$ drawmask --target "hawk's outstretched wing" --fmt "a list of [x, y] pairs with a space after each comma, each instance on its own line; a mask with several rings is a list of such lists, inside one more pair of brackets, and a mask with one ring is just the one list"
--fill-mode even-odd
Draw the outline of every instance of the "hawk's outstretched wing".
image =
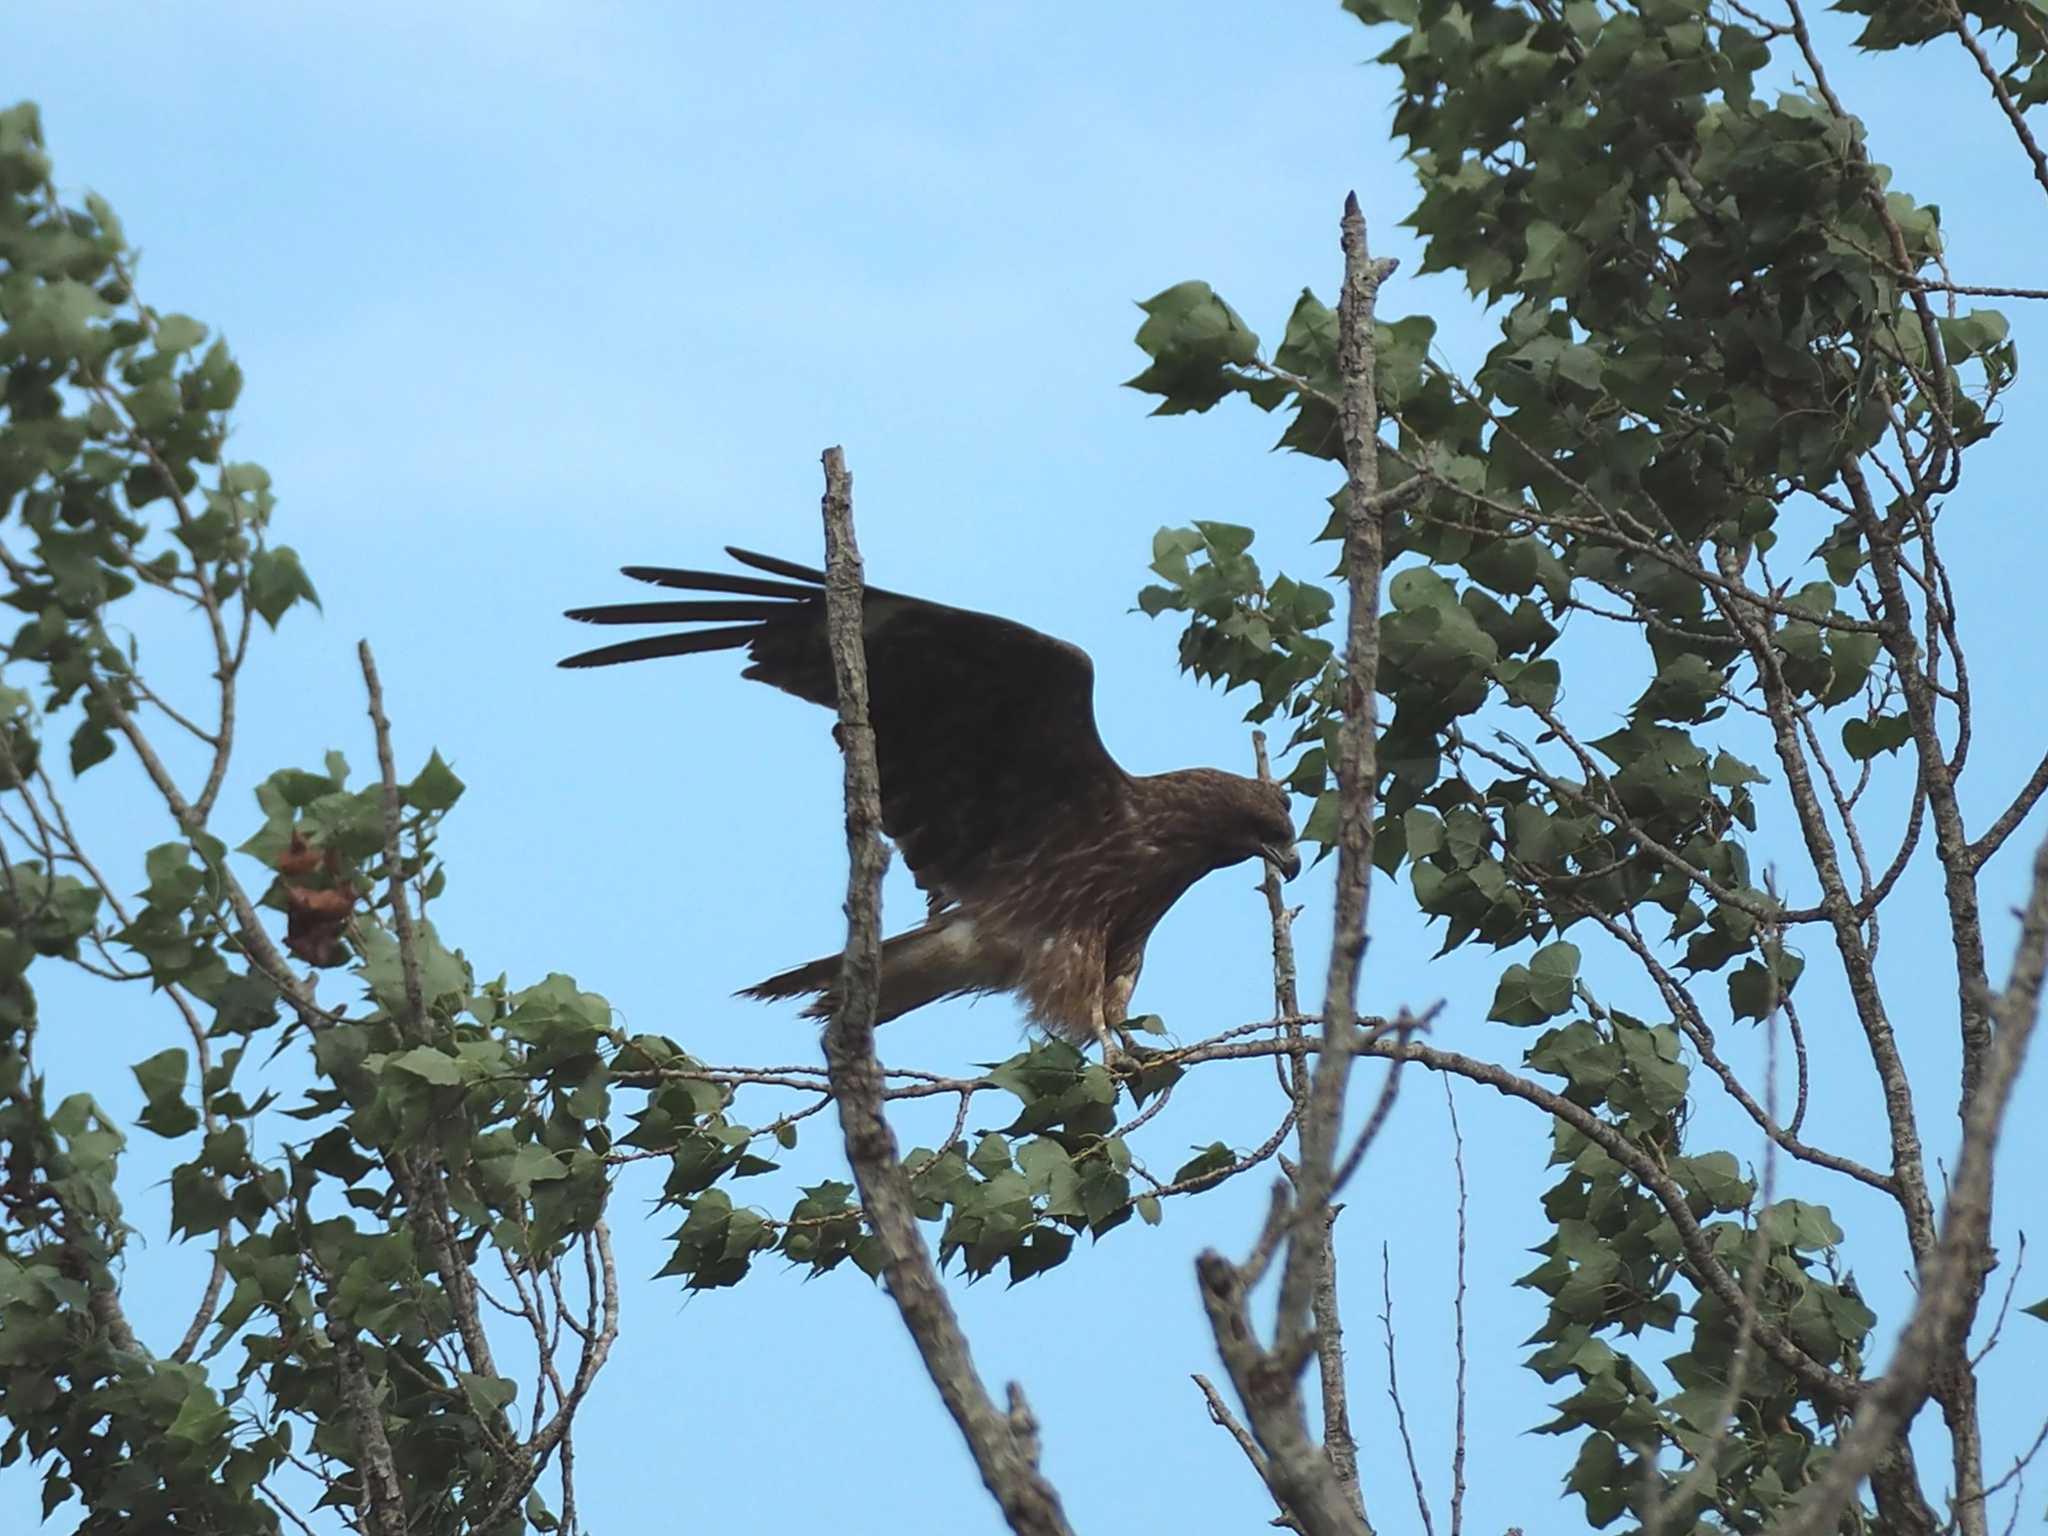
[[[1009, 620], [869, 587], [865, 592], [864, 633], [885, 829], [924, 889], [945, 901], [977, 895], [1014, 859], [1033, 863], [1045, 852], [1090, 841], [1124, 813], [1132, 783], [1103, 747], [1093, 715], [1093, 663], [1079, 648]], [[751, 661], [743, 674], [823, 706], [835, 703], [821, 571], [766, 556], [728, 548], [732, 558], [769, 576], [632, 566], [624, 574], [660, 586], [723, 596], [685, 601], [657, 601], [571, 609], [567, 617], [597, 624], [685, 624], [705, 626], [637, 638], [565, 658], [564, 667], [593, 667], [663, 656], [746, 647]]]

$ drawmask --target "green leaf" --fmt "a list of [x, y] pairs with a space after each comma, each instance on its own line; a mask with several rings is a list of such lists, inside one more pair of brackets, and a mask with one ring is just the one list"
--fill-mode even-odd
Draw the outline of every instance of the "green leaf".
[[426, 766], [402, 791], [404, 802], [416, 809], [427, 812], [445, 812], [458, 801], [466, 786], [448, 767], [438, 752], [434, 750]]
[[1337, 313], [1318, 300], [1311, 290], [1304, 288], [1289, 318], [1283, 341], [1273, 360], [1277, 367], [1316, 384], [1335, 383], [1339, 323]]
[[1225, 558], [1243, 554], [1255, 540], [1254, 530], [1244, 526], [1214, 521], [1196, 520], [1193, 526], [1203, 535], [1206, 545], [1214, 556]]
[[1244, 382], [1231, 370], [1249, 365], [1258, 355], [1258, 339], [1238, 316], [1205, 282], [1192, 281], [1179, 284], [1139, 303], [1147, 316], [1136, 336], [1137, 345], [1154, 359], [1152, 365], [1128, 382], [1126, 386], [1163, 397], [1154, 415], [1207, 410]]
[[1844, 1235], [1827, 1207], [1789, 1198], [1775, 1203], [1762, 1212], [1761, 1225], [1766, 1236], [1771, 1242], [1805, 1251], [1812, 1251], [1835, 1247], [1843, 1241]]
[[204, 341], [207, 334], [206, 327], [188, 315], [174, 313], [160, 318], [156, 325], [155, 344], [159, 352], [178, 353], [192, 349]]
[[388, 1059], [388, 1068], [406, 1072], [438, 1086], [459, 1086], [466, 1080], [462, 1063], [429, 1045], [422, 1045]]
[[1952, 367], [1969, 357], [1987, 351], [2003, 342], [2009, 334], [2009, 323], [2001, 312], [1994, 310], [1973, 310], [1954, 318], [1941, 317], [1936, 321]]
[[1304, 824], [1300, 835], [1302, 841], [1327, 846], [1336, 843], [1341, 806], [1339, 792], [1332, 787], [1318, 796]]
[[114, 749], [113, 742], [108, 732], [89, 717], [77, 727], [70, 740], [70, 765], [74, 775], [80, 775], [112, 756]]
[[169, 842], [152, 847], [145, 856], [145, 866], [148, 882], [147, 896], [152, 905], [169, 909], [183, 908], [191, 902], [204, 883], [204, 873], [190, 863], [190, 846], [181, 842]]
[[1727, 983], [1733, 1017], [1763, 1020], [1778, 1004], [1780, 992], [1777, 980], [1765, 966], [1756, 962], [1750, 962], [1729, 975]]
[[305, 572], [295, 551], [287, 545], [259, 550], [250, 562], [247, 589], [250, 601], [269, 626], [274, 630], [287, 610], [302, 599], [311, 602], [316, 608], [320, 606], [316, 590]]
[[1754, 1187], [1742, 1178], [1735, 1157], [1724, 1151], [1715, 1151], [1703, 1155], [1671, 1159], [1671, 1172], [1689, 1192], [1697, 1195], [1708, 1211], [1721, 1212], [1738, 1211], [1746, 1207]]
[[1072, 1248], [1074, 1234], [1054, 1228], [1040, 1227], [1032, 1231], [1008, 1253], [1009, 1282], [1013, 1285], [1056, 1266], [1065, 1260]]
[[518, 1398], [518, 1387], [515, 1381], [503, 1377], [482, 1375], [458, 1370], [457, 1374], [468, 1398], [488, 1410], [497, 1411], [507, 1408]]
[[568, 1171], [557, 1156], [545, 1147], [527, 1143], [519, 1147], [511, 1157], [491, 1158], [488, 1163], [489, 1171], [496, 1177], [513, 1186], [522, 1197], [529, 1193], [533, 1184], [568, 1178]]
[[10, 315], [6, 336], [11, 345], [29, 358], [61, 361], [76, 358], [91, 351], [94, 324], [110, 316], [112, 308], [89, 286], [64, 276], [37, 285], [23, 285], [20, 308]]
[[187, 1134], [199, 1124], [199, 1115], [182, 1097], [189, 1065], [188, 1053], [182, 1048], [172, 1047], [134, 1065], [132, 1069], [148, 1105], [137, 1122], [158, 1135], [169, 1138]]
[[181, 1094], [189, 1067], [189, 1056], [183, 1048], [173, 1046], [135, 1065], [132, 1069], [147, 1100], [153, 1102], [165, 1098], [175, 1098]]
[[1717, 753], [1709, 773], [1709, 782], [1719, 787], [1737, 788], [1750, 784], [1767, 783], [1768, 779], [1761, 771], [1729, 753], [1724, 751]]
[[1496, 671], [1511, 702], [1541, 710], [1554, 709], [1561, 689], [1561, 671], [1557, 662], [1545, 659], [1526, 662], [1502, 661]]
[[1488, 1019], [1524, 1027], [1544, 1022], [1570, 1009], [1580, 956], [1577, 946], [1561, 941], [1541, 948], [1532, 956], [1528, 965], [1512, 964], [1502, 972]]
[[168, 1439], [195, 1445], [213, 1441], [226, 1432], [231, 1421], [229, 1413], [210, 1388], [202, 1382], [194, 1385], [184, 1397], [177, 1413], [165, 1432]]
[[[402, 1011], [407, 1005], [401, 953], [396, 937], [380, 924], [365, 922], [360, 925], [364, 962], [359, 970], [377, 1001], [388, 1010]], [[415, 923], [415, 956], [420, 970], [422, 995], [430, 1005], [438, 998], [467, 994], [471, 983], [469, 968], [459, 952], [450, 952], [440, 942], [431, 922], [422, 921]]]
[[984, 1135], [969, 1160], [971, 1166], [988, 1178], [1010, 1170], [1013, 1165], [1008, 1141], [998, 1133], [991, 1132]]
[[1568, 942], [1558, 941], [1538, 949], [1531, 957], [1530, 968], [1533, 975], [1547, 979], [1554, 983], [1569, 983], [1577, 977], [1581, 956], [1577, 946]]
[[1176, 1184], [1210, 1175], [1231, 1167], [1236, 1158], [1230, 1147], [1220, 1141], [1210, 1143], [1178, 1169], [1170, 1182]]
[[2025, 1306], [2020, 1309], [2024, 1314], [2048, 1323], [2048, 1297], [2044, 1297], [2041, 1301]]
[[1911, 726], [1907, 715], [1900, 713], [1879, 713], [1867, 719], [1849, 719], [1842, 724], [1841, 736], [1845, 750], [1852, 759], [1865, 762], [1880, 755], [1896, 752], [1911, 739]]

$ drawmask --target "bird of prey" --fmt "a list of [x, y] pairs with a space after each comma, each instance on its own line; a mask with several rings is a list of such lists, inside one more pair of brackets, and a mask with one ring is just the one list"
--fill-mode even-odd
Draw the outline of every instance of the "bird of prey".
[[[1287, 796], [1277, 785], [1203, 767], [1141, 777], [1124, 772], [1102, 744], [1093, 714], [1093, 663], [1079, 647], [1002, 618], [868, 587], [862, 622], [884, 827], [930, 902], [926, 921], [883, 944], [879, 1021], [954, 995], [1016, 993], [1037, 1025], [1078, 1045], [1098, 1040], [1109, 1054], [1111, 1030], [1125, 1021], [1149, 936], [1168, 909], [1204, 874], [1258, 857], [1292, 878], [1300, 869]], [[643, 583], [715, 596], [569, 609], [568, 618], [601, 625], [695, 625], [582, 652], [559, 663], [574, 668], [744, 648], [750, 661], [743, 674], [818, 705], [836, 704], [821, 571], [729, 547], [733, 560], [765, 575], [634, 566], [622, 573]], [[742, 990], [760, 1000], [811, 996], [808, 1017], [830, 1017], [840, 956], [812, 960]]]

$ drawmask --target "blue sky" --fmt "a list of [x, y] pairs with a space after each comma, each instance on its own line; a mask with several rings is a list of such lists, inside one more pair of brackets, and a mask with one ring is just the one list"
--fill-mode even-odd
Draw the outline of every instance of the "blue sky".
[[[843, 868], [836, 762], [823, 714], [743, 682], [715, 661], [569, 675], [552, 662], [589, 639], [558, 611], [629, 594], [621, 563], [706, 563], [728, 541], [807, 559], [817, 546], [818, 450], [846, 446], [871, 580], [1037, 623], [1094, 654], [1104, 739], [1133, 771], [1249, 760], [1241, 706], [1175, 674], [1175, 631], [1131, 613], [1155, 527], [1202, 517], [1255, 524], [1268, 565], [1317, 576], [1329, 466], [1266, 453], [1276, 424], [1247, 410], [1156, 423], [1119, 381], [1138, 371], [1133, 299], [1203, 276], [1270, 336], [1305, 283], [1331, 296], [1338, 206], [1357, 187], [1379, 249], [1405, 259], [1385, 311], [1433, 313], [1445, 355], [1469, 367], [1494, 334], [1451, 277], [1413, 280], [1418, 251], [1396, 226], [1414, 191], [1386, 136], [1391, 77], [1362, 62], [1376, 46], [1334, 3], [1261, 6], [1136, 0], [1100, 7], [518, 4], [146, 7], [79, 2], [14, 7], [0, 28], [0, 95], [38, 99], [64, 186], [106, 194], [143, 250], [144, 295], [224, 328], [248, 375], [235, 452], [269, 467], [326, 615], [295, 615], [251, 665], [239, 783], [337, 746], [370, 763], [353, 642], [376, 644], [404, 759], [438, 746], [471, 786], [443, 845], [454, 868], [438, 925], [486, 974], [567, 971], [645, 1028], [724, 1062], [811, 1059], [810, 1027], [731, 989], [838, 944]], [[615, 1201], [627, 1333], [580, 1427], [583, 1514], [598, 1532], [682, 1517], [703, 1528], [994, 1531], [999, 1523], [881, 1294], [850, 1272], [809, 1283], [770, 1264], [738, 1290], [691, 1298], [651, 1275], [673, 1224], [629, 1178]], [[1024, 1378], [1044, 1426], [1047, 1465], [1080, 1529], [1253, 1529], [1271, 1507], [1187, 1379], [1216, 1367], [1192, 1288], [1191, 1255], [1248, 1241], [1265, 1186], [1247, 1178], [1017, 1290], [955, 1287], [986, 1375]], [[1375, 1517], [1386, 1530], [1415, 1525], [1384, 1396], [1377, 1272], [1389, 1245], [1409, 1414], [1441, 1520], [1448, 1449], [1450, 1186], [1440, 1085], [1415, 1077], [1341, 1225], [1355, 1409]], [[1540, 1299], [1503, 1283], [1532, 1265], [1546, 1129], [1519, 1107], [1460, 1089], [1472, 1186], [1471, 1530], [1543, 1529], [1574, 1444], [1525, 1434], [1553, 1393], [1517, 1364]], [[1968, 74], [1944, 56], [1851, 60], [1834, 77], [1904, 187], [1942, 205], [1959, 280], [2033, 282], [2048, 220]], [[1980, 690], [1980, 808], [2020, 781], [2043, 743], [2033, 674], [2043, 533], [2018, 425], [1975, 460], [1950, 535]], [[1187, 1038], [1271, 1012], [1262, 910], [1242, 870], [1199, 886], [1153, 940], [1139, 1001]], [[1440, 964], [1399, 887], [1380, 884], [1365, 1006], [1448, 1000], [1440, 1040], [1512, 1062], [1528, 1041], [1482, 1021], [1493, 967]], [[140, 1106], [124, 1064], [174, 1042], [172, 1019], [135, 998], [80, 995], [43, 1042], [58, 1087], [89, 1086], [126, 1118]], [[204, 1260], [164, 1240], [160, 1146], [135, 1143], [130, 1311], [165, 1346], [181, 1332]], [[1257, 1141], [1273, 1120], [1270, 1073], [1249, 1067], [1189, 1085], [1139, 1150], [1170, 1171], [1190, 1144]], [[1950, 1147], [1949, 1001], [1913, 960], [1923, 929], [1895, 923], [1890, 959], [1934, 1148]], [[930, 1010], [883, 1035], [890, 1059], [946, 1070], [1015, 1050], [1018, 1015], [1002, 1000]], [[1843, 1019], [1812, 1006], [1819, 1122], [1857, 1156], [1878, 1156], [1867, 1069]], [[2024, 1318], [1986, 1369], [1993, 1463], [2032, 1436]], [[125, 768], [110, 764], [80, 803], [101, 837], [139, 849], [170, 834]], [[1895, 1221], [1838, 1201], [1870, 1293], [1900, 1297]], [[1305, 878], [1304, 969], [1319, 974], [1328, 870]], [[2037, 1068], [2008, 1165], [2048, 1156]], [[35, 1515], [36, 1476], [0, 1471], [0, 1523]], [[2021, 887], [2014, 860], [1992, 867], [1986, 905], [2003, 911]], [[822, 1127], [791, 1160], [808, 1177], [837, 1160]], [[253, 803], [229, 796], [225, 833], [254, 827]]]

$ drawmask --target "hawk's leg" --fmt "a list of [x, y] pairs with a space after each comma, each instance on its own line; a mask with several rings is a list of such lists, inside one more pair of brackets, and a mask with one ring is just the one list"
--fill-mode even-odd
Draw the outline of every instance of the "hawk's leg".
[[1118, 1044], [1130, 1044], [1130, 1036], [1124, 1024], [1130, 1015], [1130, 1002], [1138, 977], [1138, 965], [1134, 965], [1125, 973], [1108, 975], [1101, 1012], [1096, 1022], [1096, 1035], [1101, 1044], [1103, 1065], [1114, 1073], [1119, 1062], [1130, 1053]]
[[1114, 1073], [1120, 1054], [1117, 1042], [1117, 1031], [1111, 1028], [1103, 1018], [1098, 1017], [1094, 1024], [1094, 1032], [1101, 1051], [1101, 1058], [1104, 1068]]

